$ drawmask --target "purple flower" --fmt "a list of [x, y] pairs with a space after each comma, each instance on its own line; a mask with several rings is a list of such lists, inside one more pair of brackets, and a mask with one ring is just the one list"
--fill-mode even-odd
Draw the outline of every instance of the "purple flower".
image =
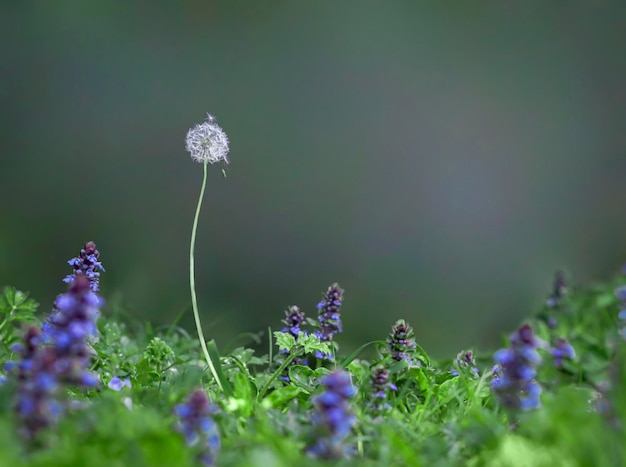
[[92, 290], [92, 281], [87, 274], [79, 273], [71, 280], [67, 293], [58, 296], [55, 302], [55, 308], [42, 330], [31, 328], [26, 332], [23, 343], [12, 347], [19, 357], [18, 361], [7, 364], [6, 369], [17, 373], [18, 385], [16, 410], [22, 422], [22, 434], [29, 439], [34, 438], [40, 430], [54, 423], [64, 411], [64, 406], [61, 402], [66, 385], [77, 386], [83, 388], [93, 388], [99, 384], [99, 377], [89, 371], [90, 362], [93, 351], [87, 342], [89, 337], [97, 335], [96, 321], [102, 301]]
[[388, 344], [392, 358], [397, 361], [405, 360], [410, 364], [416, 348], [416, 344], [414, 340], [414, 333], [412, 328], [408, 323], [401, 319], [392, 326], [392, 330], [388, 338]]
[[205, 466], [211, 466], [215, 465], [216, 457], [220, 449], [220, 439], [216, 424], [210, 416], [218, 412], [218, 406], [210, 402], [207, 397], [205, 392], [201, 390], [196, 390], [189, 398], [187, 402], [176, 406], [174, 410], [179, 419], [175, 428], [183, 434], [188, 445], [193, 446], [198, 444], [201, 446], [200, 459]]
[[[457, 365], [462, 369], [466, 369], [470, 371], [473, 377], [479, 377], [479, 371], [476, 365], [475, 359], [471, 350], [467, 351], [462, 351], [457, 354], [456, 361]], [[455, 369], [449, 371], [455, 376], [459, 376], [459, 372]]]
[[67, 293], [59, 296], [56, 301], [57, 311], [49, 319], [45, 335], [47, 344], [54, 349], [57, 360], [55, 364], [58, 375], [67, 383], [81, 386], [92, 387], [98, 384], [98, 378], [88, 371], [93, 351], [88, 343], [88, 339], [97, 335], [97, 327], [95, 322], [99, 315], [99, 308], [102, 304], [102, 300], [91, 290], [90, 282], [86, 275], [78, 275], [71, 284]]
[[575, 350], [569, 343], [566, 339], [562, 338], [558, 338], [554, 347], [551, 351], [554, 361], [555, 367], [561, 367], [564, 359], [571, 359], [575, 358]]
[[93, 292], [99, 292], [99, 283], [100, 271], [105, 271], [99, 259], [100, 254], [93, 241], [88, 241], [81, 250], [79, 256], [71, 259], [67, 262], [74, 268], [74, 273], [65, 277], [64, 282], [72, 284], [78, 275], [85, 275], [89, 280], [90, 287]]
[[[322, 300], [317, 304], [318, 313], [319, 330], [315, 331], [315, 335], [323, 341], [328, 342], [332, 341], [335, 334], [343, 331], [340, 313], [340, 308], [342, 304], [344, 290], [340, 288], [338, 284], [334, 283], [329, 287]], [[326, 359], [332, 359], [332, 355], [327, 355], [322, 352], [316, 351], [316, 357]]]
[[383, 410], [391, 408], [390, 404], [387, 402], [389, 393], [391, 391], [397, 391], [396, 385], [389, 381], [389, 371], [382, 367], [378, 367], [373, 372], [370, 379], [370, 383], [372, 390], [371, 396], [372, 400], [368, 404], [372, 412], [377, 413], [382, 412]]
[[305, 317], [305, 312], [300, 311], [299, 307], [295, 306], [290, 306], [285, 312], [285, 318], [281, 321], [285, 326], [281, 330], [282, 333], [288, 333], [294, 337], [297, 342], [298, 336], [301, 332], [305, 332], [300, 329], [300, 327], [304, 321]]
[[550, 308], [554, 308], [558, 306], [564, 297], [567, 292], [567, 287], [565, 279], [565, 275], [562, 271], [558, 271], [555, 275], [552, 292], [548, 299], [547, 298], [546, 305]]
[[113, 390], [118, 392], [123, 388], [125, 387], [132, 388], [130, 380], [128, 377], [123, 380], [116, 376], [111, 379], [108, 384], [108, 387]]
[[[67, 261], [74, 269], [73, 274], [67, 276], [62, 280], [71, 285], [79, 275], [88, 278], [90, 290], [95, 293], [99, 291], [99, 283], [100, 271], [105, 271], [102, 265], [99, 261], [100, 254], [94, 242], [90, 241], [85, 244], [81, 251], [79, 256]], [[42, 328], [43, 333], [42, 338], [45, 342], [49, 341], [49, 333], [53, 325], [51, 322], [56, 319], [59, 312], [59, 306], [63, 306], [65, 303], [57, 303], [64, 300], [65, 295], [61, 295], [54, 301], [53, 309], [51, 313], [44, 321]], [[65, 305], [68, 305], [66, 300]]]
[[355, 390], [351, 383], [349, 373], [338, 370], [325, 376], [321, 382], [325, 390], [313, 398], [314, 412], [312, 419], [313, 424], [316, 430], [317, 437], [314, 443], [307, 450], [307, 454], [315, 458], [332, 459], [347, 457], [351, 451], [351, 447], [345, 445], [345, 439], [350, 432], [356, 420], [355, 416], [350, 412], [349, 401], [355, 394]]
[[492, 389], [503, 405], [512, 408], [527, 410], [539, 407], [540, 403], [541, 386], [535, 381], [536, 367], [542, 360], [537, 351], [538, 342], [530, 325], [525, 325], [510, 336], [511, 347], [498, 350], [494, 355], [494, 360], [498, 366], [491, 382]]
[[[284, 325], [281, 329], [281, 333], [287, 333], [294, 337], [295, 341], [297, 342], [300, 333], [308, 334], [300, 328], [305, 319], [305, 312], [300, 311], [299, 307], [294, 305], [285, 310], [285, 318], [281, 321]], [[291, 363], [307, 366], [309, 361], [305, 358], [297, 358]], [[290, 378], [285, 374], [278, 377], [285, 382], [290, 382]], [[287, 349], [283, 349], [279, 353], [287, 353]]]
[[56, 394], [59, 383], [56, 367], [57, 359], [53, 348], [41, 348], [40, 330], [36, 328], [29, 328], [26, 333], [22, 344], [13, 345], [12, 350], [18, 354], [19, 358], [18, 362], [12, 362], [6, 366], [7, 370], [16, 374], [18, 385], [16, 396], [15, 409], [21, 422], [20, 432], [27, 439], [34, 439], [41, 429], [48, 427], [56, 421], [63, 411]]

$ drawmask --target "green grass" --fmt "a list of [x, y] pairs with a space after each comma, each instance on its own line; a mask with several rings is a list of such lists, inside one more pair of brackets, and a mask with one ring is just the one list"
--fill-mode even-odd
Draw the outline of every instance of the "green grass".
[[[602, 285], [571, 290], [557, 308], [538, 310], [527, 320], [539, 337], [550, 342], [557, 336], [567, 338], [576, 350], [576, 358], [557, 369], [546, 351], [536, 379], [543, 385], [542, 408], [526, 412], [508, 411], [500, 407], [490, 388], [492, 352], [478, 356], [479, 376], [456, 364], [454, 358], [436, 361], [418, 346], [413, 365], [394, 361], [387, 352], [386, 333], [351, 355], [336, 354], [335, 364], [311, 358], [311, 352], [334, 350], [313, 336], [297, 340], [280, 333], [272, 335], [272, 349], [261, 355], [246, 346], [220, 353], [212, 340], [205, 349], [216, 368], [208, 372], [205, 353], [186, 330], [173, 326], [157, 331], [148, 326], [132, 326], [103, 313], [98, 322], [100, 336], [93, 346], [92, 370], [101, 376], [101, 387], [85, 392], [69, 387], [68, 398], [82, 402], [82, 407], [67, 413], [57, 424], [42, 431], [35, 442], [28, 442], [19, 435], [20, 421], [13, 410], [16, 382], [12, 373], [0, 388], [0, 466], [194, 466], [198, 446], [189, 448], [174, 427], [176, 417], [172, 409], [200, 387], [222, 408], [215, 417], [223, 443], [216, 464], [222, 466], [306, 466], [310, 465], [399, 466], [622, 466], [626, 457], [624, 425], [626, 421], [626, 343], [619, 336], [619, 304], [614, 294], [615, 287], [626, 282], [621, 276]], [[311, 459], [304, 452], [315, 435], [311, 422], [312, 397], [320, 391], [319, 380], [337, 366], [349, 371], [358, 394], [349, 402], [357, 421], [345, 442], [355, 448], [353, 458], [330, 461]], [[24, 323], [40, 325], [45, 315], [36, 312], [37, 303], [8, 286], [0, 303], [0, 364], [14, 359], [9, 346], [21, 338]], [[370, 379], [374, 365], [386, 367], [398, 391], [389, 391], [389, 408], [381, 414], [372, 413]], [[106, 386], [112, 376], [129, 377], [133, 387], [116, 392]], [[597, 413], [595, 400], [600, 397], [611, 406], [607, 413]], [[552, 330], [544, 323], [549, 314], [557, 317], [558, 327]], [[293, 364], [308, 354], [311, 366]], [[370, 362], [361, 358], [366, 348], [375, 355]], [[279, 328], [281, 316], [278, 309], [272, 328]], [[348, 300], [342, 313], [351, 313]], [[456, 378], [449, 370], [456, 369], [461, 374]], [[290, 383], [279, 378], [289, 374]]]

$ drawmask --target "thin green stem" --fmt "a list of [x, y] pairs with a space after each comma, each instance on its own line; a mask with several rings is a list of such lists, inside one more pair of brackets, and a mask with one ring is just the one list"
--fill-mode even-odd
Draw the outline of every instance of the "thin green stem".
[[190, 246], [190, 286], [192, 302], [192, 307], [196, 326], [199, 340], [205, 358], [212, 374], [221, 390], [224, 390], [208, 351], [202, 329], [197, 303], [197, 299], [195, 289], [195, 278], [194, 255], [195, 244], [198, 220], [206, 185], [207, 177], [207, 164], [205, 161], [203, 180], [194, 219], [193, 223]]
[[7, 322], [8, 322], [10, 314], [9, 316], [7, 313], [7, 317], [1, 322], [3, 323], [0, 323], [0, 332], [3, 329]]
[[297, 356], [301, 354], [303, 347], [300, 347], [293, 350], [292, 352], [272, 375], [270, 378], [259, 392], [258, 395], [257, 400], [261, 400], [269, 388], [272, 383], [285, 369]]
[[12, 309], [7, 313], [5, 318], [0, 325], [0, 332], [4, 327], [9, 321], [13, 314], [13, 313], [17, 308], [14, 306], [12, 306]]

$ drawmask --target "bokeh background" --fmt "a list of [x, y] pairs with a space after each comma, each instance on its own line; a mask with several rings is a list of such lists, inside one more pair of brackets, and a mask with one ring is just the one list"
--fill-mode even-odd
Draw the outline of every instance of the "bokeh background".
[[61, 280], [70, 270], [66, 263], [88, 239], [97, 242], [106, 271], [101, 280], [108, 311], [120, 310], [134, 320], [165, 324], [186, 308], [182, 324], [193, 331], [188, 288], [188, 241], [203, 170], [183, 150], [186, 131], [211, 111], [232, 140], [227, 180], [217, 166], [211, 168], [196, 250], [198, 292], [207, 335], [223, 347], [238, 333], [279, 327], [284, 308], [295, 303], [312, 316], [323, 291], [336, 280], [345, 288], [344, 333], [338, 339], [345, 351], [385, 335], [397, 317], [413, 324], [419, 343], [436, 356], [451, 356], [464, 347], [488, 348], [546, 300], [556, 268], [567, 267], [574, 284], [610, 277], [626, 258], [626, 53], [625, 3], [608, 1], [562, 2], [393, 2], [185, 1], [89, 2], [70, 0], [59, 2], [0, 2], [0, 282], [30, 291], [46, 310], [64, 286]]

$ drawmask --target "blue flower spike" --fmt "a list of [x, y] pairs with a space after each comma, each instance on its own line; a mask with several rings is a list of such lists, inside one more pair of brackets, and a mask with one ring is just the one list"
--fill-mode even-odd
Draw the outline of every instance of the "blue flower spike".
[[186, 443], [190, 446], [201, 445], [199, 457], [200, 461], [207, 467], [214, 466], [221, 444], [219, 434], [216, 423], [211, 416], [219, 411], [217, 405], [209, 401], [206, 393], [202, 390], [197, 390], [191, 394], [187, 402], [176, 406], [174, 410], [179, 419], [176, 426], [177, 430], [182, 433], [185, 438]]
[[[318, 311], [318, 316], [319, 330], [315, 331], [315, 335], [322, 341], [330, 343], [333, 339], [334, 335], [343, 331], [340, 311], [343, 301], [343, 296], [344, 290], [340, 288], [338, 283], [333, 283], [328, 289], [323, 298], [317, 305]], [[333, 356], [316, 350], [316, 357], [323, 359], [332, 360]]]
[[399, 361], [406, 360], [410, 365], [416, 350], [416, 344], [414, 338], [414, 332], [411, 326], [403, 319], [399, 319], [392, 327], [392, 330], [388, 338], [388, 343], [391, 356], [394, 360]]
[[352, 451], [352, 446], [346, 445], [345, 441], [356, 421], [355, 416], [350, 412], [349, 400], [355, 395], [355, 390], [351, 383], [349, 372], [338, 370], [325, 376], [321, 382], [324, 389], [322, 393], [314, 397], [313, 404], [315, 409], [312, 420], [317, 434], [314, 444], [307, 449], [307, 454], [313, 458], [326, 459], [336, 459], [349, 457]]
[[497, 365], [494, 372], [494, 376], [491, 382], [491, 387], [502, 405], [508, 408], [526, 410], [534, 409], [540, 407], [541, 386], [535, 379], [537, 366], [541, 362], [541, 358], [537, 351], [538, 341], [534, 334], [533, 329], [528, 325], [524, 325], [510, 337], [510, 348], [500, 349], [494, 355], [494, 360]]

